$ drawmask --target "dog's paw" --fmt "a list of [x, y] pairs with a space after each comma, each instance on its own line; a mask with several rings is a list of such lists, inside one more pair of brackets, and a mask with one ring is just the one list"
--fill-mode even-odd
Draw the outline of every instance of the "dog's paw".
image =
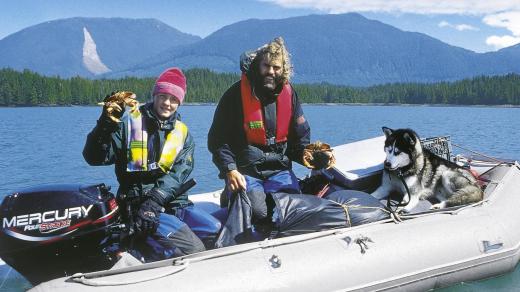
[[428, 198], [430, 198], [433, 194], [434, 193], [430, 190], [426, 190], [422, 191], [419, 195], [419, 200], [428, 200]]
[[432, 210], [437, 210], [445, 208], [446, 203], [444, 202], [439, 202], [441, 203], [434, 204], [429, 208]]

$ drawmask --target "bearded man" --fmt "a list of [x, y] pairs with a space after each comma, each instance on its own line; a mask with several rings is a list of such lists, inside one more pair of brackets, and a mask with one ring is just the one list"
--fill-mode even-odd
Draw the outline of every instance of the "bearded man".
[[225, 179], [227, 192], [231, 194], [244, 190], [251, 203], [252, 213], [252, 223], [258, 226], [269, 223], [273, 205], [270, 194], [275, 192], [300, 193], [298, 181], [292, 170], [292, 160], [301, 164], [304, 149], [310, 140], [310, 127], [304, 116], [297, 94], [289, 82], [292, 71], [290, 59], [282, 38], [279, 37], [254, 51], [244, 53], [241, 57], [241, 80], [232, 85], [221, 98], [215, 112], [213, 122], [208, 135], [208, 147], [213, 156], [213, 161], [220, 171], [220, 178]]

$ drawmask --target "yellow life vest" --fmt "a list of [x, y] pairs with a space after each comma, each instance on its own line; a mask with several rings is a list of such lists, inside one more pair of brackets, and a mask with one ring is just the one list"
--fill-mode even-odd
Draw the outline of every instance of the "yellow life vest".
[[127, 172], [149, 171], [159, 168], [165, 173], [169, 173], [176, 158], [183, 148], [188, 132], [188, 127], [182, 122], [176, 119], [174, 129], [167, 134], [163, 147], [159, 161], [149, 164], [147, 163], [148, 157], [148, 150], [153, 151], [153, 149], [148, 149], [147, 133], [145, 128], [143, 126], [143, 120], [142, 115], [137, 107], [136, 110], [128, 112], [128, 120], [127, 154], [128, 161], [127, 168]]

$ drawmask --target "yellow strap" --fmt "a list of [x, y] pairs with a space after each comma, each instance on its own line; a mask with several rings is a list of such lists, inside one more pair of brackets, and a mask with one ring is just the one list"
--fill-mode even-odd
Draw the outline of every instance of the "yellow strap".
[[167, 174], [169, 172], [175, 160], [175, 159], [182, 150], [187, 137], [188, 129], [186, 125], [182, 122], [177, 120], [174, 129], [167, 135], [159, 162], [158, 163], [159, 167]]

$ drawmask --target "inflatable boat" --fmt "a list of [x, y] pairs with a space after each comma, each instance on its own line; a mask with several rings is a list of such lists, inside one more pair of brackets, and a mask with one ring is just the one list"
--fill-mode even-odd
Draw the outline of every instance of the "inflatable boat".
[[[125, 256], [111, 269], [88, 273], [80, 273], [39, 284], [30, 291], [287, 291], [421, 291], [449, 286], [458, 283], [497, 276], [512, 271], [518, 263], [520, 255], [520, 166], [517, 161], [484, 163], [469, 159], [462, 162], [477, 172], [484, 191], [484, 200], [474, 204], [438, 210], [424, 209], [398, 218], [386, 219], [359, 226], [335, 229], [236, 245], [157, 262], [143, 264]], [[380, 184], [382, 171], [384, 136], [334, 147], [337, 165], [327, 173], [332, 176], [335, 187], [370, 192]], [[219, 208], [221, 191], [189, 196], [196, 206], [211, 212]]]

